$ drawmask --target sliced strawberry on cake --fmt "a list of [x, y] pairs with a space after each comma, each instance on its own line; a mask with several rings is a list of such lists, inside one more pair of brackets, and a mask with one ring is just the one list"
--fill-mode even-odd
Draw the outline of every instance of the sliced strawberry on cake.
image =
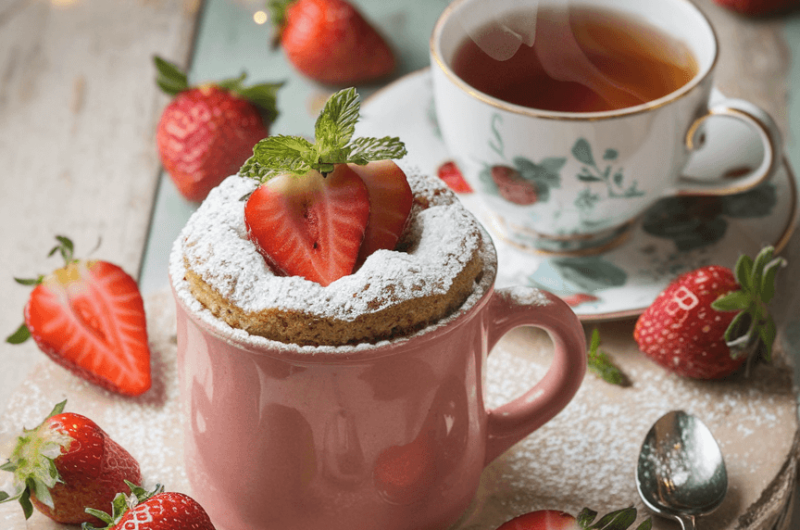
[[405, 156], [405, 146], [396, 138], [352, 138], [360, 107], [356, 90], [351, 88], [336, 93], [327, 102], [316, 123], [314, 144], [300, 137], [275, 136], [264, 139], [254, 148], [254, 154], [242, 167], [240, 175], [257, 179], [262, 184], [248, 197], [245, 209], [245, 222], [249, 236], [265, 259], [277, 273], [302, 277], [325, 286], [350, 273], [376, 249], [394, 249], [410, 214], [413, 198], [404, 174], [390, 159]]
[[347, 164], [363, 181], [368, 191], [370, 208], [369, 219], [356, 264], [361, 265], [374, 251], [381, 249], [391, 250], [395, 248], [408, 221], [413, 202], [413, 194], [404, 172], [391, 160], [378, 160], [365, 165]]
[[73, 244], [67, 237], [57, 236], [58, 243], [49, 254], [60, 253], [65, 261], [65, 266], [48, 275], [32, 279], [15, 279], [18, 283], [35, 286], [24, 311], [24, 324], [6, 340], [16, 345], [32, 337], [40, 349], [54, 361], [78, 376], [106, 389], [123, 395], [138, 396], [148, 390], [151, 384], [150, 355], [143, 302], [136, 281], [116, 265], [101, 260], [78, 260], [73, 258]]

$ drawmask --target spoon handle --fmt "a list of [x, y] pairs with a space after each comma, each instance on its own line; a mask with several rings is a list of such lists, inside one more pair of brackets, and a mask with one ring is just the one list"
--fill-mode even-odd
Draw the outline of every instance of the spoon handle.
[[681, 516], [675, 516], [680, 523], [683, 530], [696, 530], [696, 525], [695, 516], [683, 515]]

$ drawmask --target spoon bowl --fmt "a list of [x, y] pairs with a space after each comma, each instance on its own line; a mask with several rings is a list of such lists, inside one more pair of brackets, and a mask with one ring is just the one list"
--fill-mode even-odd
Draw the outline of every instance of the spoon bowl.
[[678, 520], [684, 530], [694, 530], [696, 518], [710, 513], [721, 504], [726, 494], [728, 484], [726, 468], [720, 448], [707, 426], [699, 419], [682, 411], [672, 411], [661, 417], [652, 427], [644, 439], [638, 461], [636, 477], [637, 489], [645, 505], [655, 513]]

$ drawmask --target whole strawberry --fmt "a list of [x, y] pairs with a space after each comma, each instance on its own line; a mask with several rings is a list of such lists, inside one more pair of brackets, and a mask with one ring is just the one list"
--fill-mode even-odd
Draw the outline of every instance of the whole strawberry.
[[141, 395], [151, 387], [150, 354], [143, 301], [135, 280], [116, 265], [101, 260], [78, 260], [73, 258], [73, 243], [65, 236], [56, 236], [58, 243], [49, 254], [60, 253], [66, 264], [50, 274], [33, 279], [15, 279], [19, 284], [35, 286], [24, 309], [24, 323], [6, 341], [17, 345], [32, 337], [41, 351], [57, 363], [83, 379], [116, 393], [131, 396]]
[[235, 173], [252, 152], [254, 144], [269, 135], [269, 126], [276, 116], [276, 93], [282, 84], [264, 84], [247, 87], [241, 85], [246, 76], [242, 74], [239, 78], [190, 87], [185, 74], [174, 65], [160, 58], [154, 58], [158, 73], [157, 82], [164, 92], [175, 97], [163, 111], [156, 132], [156, 140], [161, 162], [182, 195], [190, 201], [200, 202], [225, 178]]
[[[205, 510], [193, 498], [181, 493], [163, 491], [163, 486], [158, 485], [151, 493], [131, 482], [125, 482], [131, 491], [130, 497], [120, 493], [113, 499], [111, 515], [99, 510], [91, 509], [85, 510], [107, 525], [100, 527], [107, 530], [216, 530]], [[83, 530], [97, 530], [99, 529], [84, 523]]]
[[320, 83], [339, 86], [363, 83], [385, 77], [393, 71], [396, 65], [394, 53], [384, 39], [356, 8], [345, 0], [268, 0], [268, 7], [281, 45], [289, 61], [304, 75]]
[[800, 6], [800, 0], [714, 0], [717, 4], [747, 16], [761, 16], [773, 14], [786, 11]]
[[766, 307], [775, 294], [774, 284], [777, 270], [786, 263], [782, 258], [773, 258], [774, 248], [768, 247], [760, 252], [754, 261], [747, 256], [740, 256], [734, 271], [720, 266], [707, 266], [682, 275], [665, 289], [639, 318], [634, 329], [634, 337], [643, 353], [665, 368], [683, 376], [699, 379], [718, 379], [732, 374], [761, 347], [765, 358], [769, 359], [776, 334], [775, 324]]
[[48, 517], [60, 523], [76, 524], [97, 520], [91, 515], [86, 513], [85, 507], [96, 508], [105, 506], [112, 501], [119, 491], [128, 490], [125, 481], [141, 482], [141, 475], [138, 463], [128, 452], [108, 436], [95, 422], [79, 414], [63, 412], [66, 401], [58, 404], [44, 421], [36, 428], [22, 432], [8, 462], [0, 469], [14, 473], [14, 483], [17, 491], [10, 495], [0, 491], [0, 502], [19, 500], [28, 519], [34, 507]]
[[[584, 508], [576, 517], [566, 512], [555, 510], [539, 510], [527, 513], [510, 520], [500, 526], [497, 530], [625, 530], [636, 521], [637, 512], [634, 506], [609, 513], [596, 521], [597, 512]], [[648, 518], [636, 527], [636, 530], [650, 530], [653, 522]]]

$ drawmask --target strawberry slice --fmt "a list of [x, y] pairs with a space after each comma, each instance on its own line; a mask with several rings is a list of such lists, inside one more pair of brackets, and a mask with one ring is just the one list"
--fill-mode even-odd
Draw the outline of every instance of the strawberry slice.
[[[410, 191], [403, 172], [389, 161], [406, 155], [405, 145], [397, 138], [353, 138], [360, 108], [359, 96], [353, 87], [335, 93], [328, 99], [316, 121], [314, 142], [295, 136], [272, 136], [260, 141], [239, 172], [240, 176], [254, 179], [262, 184], [248, 198], [244, 214], [249, 236], [265, 259], [278, 273], [301, 276], [325, 286], [353, 271], [371, 219], [372, 225], [364, 255], [372, 248], [394, 247], [406, 221]], [[357, 165], [364, 178], [356, 173]]]
[[36, 284], [24, 311], [25, 323], [8, 341], [14, 343], [23, 342], [30, 334], [41, 350], [57, 363], [79, 376], [99, 386], [124, 395], [139, 396], [151, 386], [150, 357], [143, 303], [136, 281], [116, 265], [103, 261], [86, 261], [72, 259], [72, 242], [59, 235], [60, 244], [50, 252], [60, 251], [66, 262], [66, 266], [36, 280], [17, 280], [24, 284]]
[[394, 250], [408, 221], [413, 202], [413, 194], [404, 172], [391, 160], [372, 161], [366, 165], [349, 164], [350, 168], [359, 176], [366, 186], [369, 194], [370, 214], [364, 238], [357, 260], [359, 266], [375, 251], [381, 249]]
[[258, 188], [249, 198], [245, 207], [245, 221], [250, 237], [269, 264], [281, 274], [301, 276], [326, 286], [341, 277], [352, 273], [365, 232], [370, 213], [370, 206], [367, 188], [357, 174], [345, 164], [337, 164], [332, 172], [326, 177], [314, 169], [302, 176], [284, 174], [274, 177]]

